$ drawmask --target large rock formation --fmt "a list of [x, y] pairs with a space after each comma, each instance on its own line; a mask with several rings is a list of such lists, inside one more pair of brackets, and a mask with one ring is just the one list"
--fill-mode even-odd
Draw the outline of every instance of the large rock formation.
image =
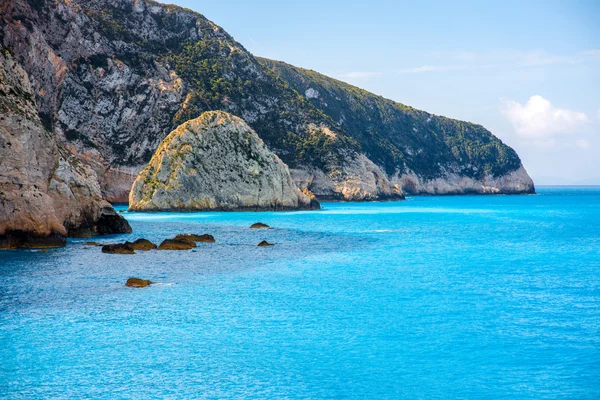
[[29, 75], [38, 112], [46, 128], [85, 164], [93, 168], [104, 196], [111, 201], [127, 201], [132, 181], [148, 162], [163, 139], [180, 124], [210, 110], [223, 110], [243, 118], [291, 169], [298, 186], [324, 198], [351, 200], [376, 200], [402, 197], [403, 190], [413, 193], [509, 192], [528, 193], [533, 191], [533, 186], [515, 152], [480, 126], [436, 116], [388, 101], [356, 88], [331, 83], [332, 79], [260, 62], [222, 29], [199, 14], [182, 8], [144, 0], [5, 0], [0, 7], [0, 42], [10, 49]]
[[0, 249], [23, 247], [57, 247], [65, 244], [67, 235], [76, 236], [89, 236], [97, 234], [126, 232], [131, 231], [129, 225], [101, 196], [100, 188], [95, 172], [80, 162], [61, 146], [43, 126], [38, 114], [28, 75], [6, 48], [1, 48], [0, 58]]
[[[458, 194], [533, 193], [535, 189], [516, 152], [493, 135], [482, 126], [435, 115], [389, 100], [348, 84], [312, 71], [290, 65], [282, 62], [258, 58], [263, 65], [271, 69], [315, 106], [337, 123], [339, 129], [358, 142], [365, 155], [353, 162], [346, 163], [345, 172], [346, 178], [340, 181], [315, 171], [309, 174], [304, 171], [293, 174], [302, 187], [308, 180], [308, 187], [320, 196], [327, 191], [331, 197], [340, 196], [358, 200], [384, 198], [396, 187], [409, 194]], [[354, 183], [352, 188], [346, 183]]]
[[295, 186], [287, 166], [274, 154], [270, 151], [259, 137], [242, 119], [220, 111], [204, 112], [200, 117], [182, 124], [163, 141], [147, 166], [134, 181], [130, 196], [130, 211], [181, 210], [285, 210], [319, 208], [318, 203]]

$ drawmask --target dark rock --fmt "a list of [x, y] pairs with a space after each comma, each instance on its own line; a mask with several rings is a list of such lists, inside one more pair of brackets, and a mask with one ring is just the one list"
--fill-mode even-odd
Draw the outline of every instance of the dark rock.
[[212, 235], [206, 234], [201, 235], [189, 234], [179, 234], [173, 239], [176, 240], [180, 240], [196, 242], [209, 243], [214, 243], [215, 241], [214, 237]]
[[159, 245], [158, 250], [189, 250], [196, 247], [196, 244], [192, 241], [186, 240], [182, 240], [168, 239], [165, 240]]
[[83, 245], [88, 246], [103, 246], [102, 244], [95, 242], [87, 242]]
[[154, 283], [149, 280], [145, 280], [137, 278], [129, 278], [126, 283], [127, 288], [128, 287], [137, 288], [144, 288]]
[[109, 234], [124, 233], [131, 233], [132, 229], [127, 220], [117, 213], [115, 211], [112, 207], [110, 208], [107, 207], [102, 210], [102, 214], [95, 224], [95, 233], [99, 235]]
[[263, 247], [274, 246], [274, 244], [270, 243], [265, 240], [264, 240], [258, 244], [258, 247]]
[[33, 249], [40, 248], [54, 248], [66, 246], [66, 239], [65, 235], [56, 233], [46, 236], [38, 236], [30, 232], [18, 231], [7, 231], [4, 235], [0, 235], [0, 250], [6, 249], [27, 248]]
[[250, 228], [253, 229], [269, 229], [271, 228], [267, 225], [259, 222], [259, 223], [252, 224]]
[[134, 249], [130, 246], [130, 243], [126, 243], [122, 244], [112, 244], [106, 245], [102, 247], [102, 252], [104, 253], [115, 254], [135, 254], [135, 253]]
[[145, 239], [139, 239], [132, 243], [128, 242], [126, 244], [133, 248], [135, 250], [143, 251], [147, 251], [155, 249], [157, 249], [157, 245]]

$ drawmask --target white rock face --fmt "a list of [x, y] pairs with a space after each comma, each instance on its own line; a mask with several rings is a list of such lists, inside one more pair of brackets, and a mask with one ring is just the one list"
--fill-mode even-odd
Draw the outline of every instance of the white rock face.
[[403, 174], [392, 177], [391, 182], [400, 186], [408, 194], [448, 195], [455, 194], [509, 194], [534, 193], [534, 183], [523, 166], [517, 170], [500, 177], [487, 176], [481, 180], [476, 180], [465, 176], [449, 173], [442, 177], [430, 180], [424, 180], [411, 171]]
[[305, 91], [305, 97], [309, 99], [315, 99], [319, 98], [319, 92], [316, 90], [312, 88], [310, 88]]
[[299, 188], [309, 190], [322, 200], [366, 201], [375, 200], [403, 199], [404, 195], [399, 186], [390, 182], [386, 174], [376, 165], [363, 154], [352, 153], [347, 155], [343, 168], [336, 169], [334, 173], [326, 174], [318, 169], [295, 169], [291, 170], [295, 183]]
[[319, 208], [318, 203], [295, 185], [287, 166], [274, 154], [270, 151], [259, 137], [242, 119], [220, 111], [204, 113], [199, 117], [181, 125], [167, 136], [154, 155], [146, 168], [140, 172], [133, 185], [130, 195], [130, 211], [182, 210], [282, 210]]

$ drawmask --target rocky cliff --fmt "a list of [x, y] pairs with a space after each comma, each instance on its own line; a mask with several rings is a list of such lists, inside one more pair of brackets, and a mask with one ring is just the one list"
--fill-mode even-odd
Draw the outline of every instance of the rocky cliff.
[[89, 167], [81, 163], [59, 144], [44, 127], [39, 117], [28, 75], [15, 60], [7, 49], [1, 48], [0, 58], [0, 249], [23, 247], [53, 247], [65, 245], [67, 235], [85, 237], [97, 234], [126, 232], [131, 230], [128, 224], [102, 197], [95, 172]]
[[0, 41], [15, 54], [17, 60], [29, 74], [33, 95], [41, 121], [57, 140], [96, 172], [103, 195], [111, 201], [127, 201], [131, 184], [165, 137], [177, 126], [210, 110], [224, 110], [245, 120], [275, 154], [290, 167], [299, 187], [308, 188], [320, 198], [355, 200], [402, 198], [403, 189], [412, 193], [531, 192], [533, 187], [515, 152], [480, 126], [435, 116], [400, 105], [391, 105], [375, 96], [354, 88], [327, 88], [301, 72], [293, 76], [272, 64], [257, 59], [219, 27], [199, 14], [182, 8], [143, 0], [5, 0], [0, 7]]
[[274, 154], [270, 151], [258, 136], [242, 119], [220, 111], [204, 112], [200, 117], [184, 123], [166, 137], [148, 164], [135, 180], [130, 195], [130, 211], [195, 210], [286, 210], [320, 208], [319, 204], [310, 195], [299, 190], [294, 183], [287, 166]]
[[369, 159], [382, 170], [378, 175], [387, 177], [386, 184], [398, 185], [407, 194], [524, 193], [534, 193], [534, 186], [515, 151], [503, 143], [489, 131], [479, 125], [435, 115], [383, 98], [356, 87], [313, 71], [300, 68], [282, 62], [258, 58], [263, 65], [269, 68], [316, 107], [336, 122], [337, 128], [356, 141]]

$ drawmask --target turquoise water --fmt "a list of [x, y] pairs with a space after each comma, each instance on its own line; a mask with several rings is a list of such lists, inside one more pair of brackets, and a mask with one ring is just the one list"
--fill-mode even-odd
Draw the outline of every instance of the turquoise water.
[[[451, 398], [600, 398], [600, 188], [541, 188], [537, 196], [447, 197], [415, 197], [403, 202], [375, 203], [325, 203], [323, 211], [291, 213], [196, 213], [126, 214], [135, 234], [99, 239], [106, 242], [144, 237], [156, 242], [182, 232], [212, 233], [218, 243], [201, 245], [191, 252], [153, 252], [124, 255], [101, 254], [99, 247], [83, 247], [84, 240], [71, 240], [67, 247], [46, 253], [24, 251], [0, 252], [0, 395], [5, 398], [338, 398], [342, 399]], [[145, 289], [127, 289], [123, 283], [132, 276], [150, 279], [159, 284]], [[272, 225], [274, 230], [249, 230], [249, 224], [260, 221]], [[255, 247], [264, 238], [277, 245], [271, 248]]]

